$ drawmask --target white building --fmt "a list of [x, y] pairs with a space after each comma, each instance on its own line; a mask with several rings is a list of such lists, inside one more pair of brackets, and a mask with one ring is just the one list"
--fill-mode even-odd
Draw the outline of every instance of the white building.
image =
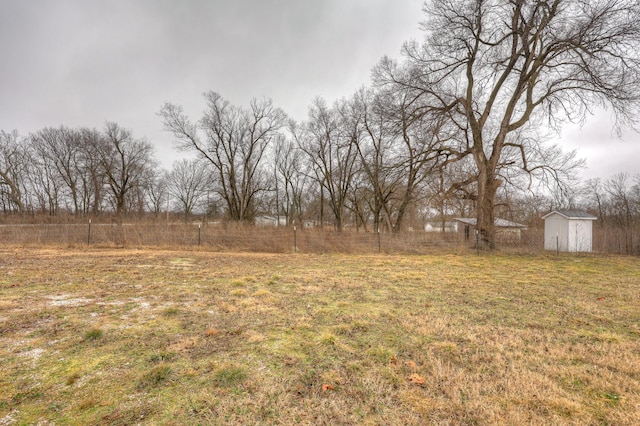
[[598, 218], [584, 211], [568, 210], [557, 210], [549, 213], [541, 218], [545, 220], [544, 235], [544, 246], [545, 250], [554, 250], [565, 252], [592, 252], [592, 222]]
[[255, 225], [260, 226], [270, 227], [285, 226], [287, 225], [287, 221], [285, 216], [276, 216], [262, 215], [255, 218]]
[[448, 221], [444, 222], [444, 229], [442, 222], [437, 222], [434, 221], [430, 222], [426, 222], [424, 228], [425, 232], [458, 232], [458, 223], [456, 222]]
[[[522, 231], [527, 229], [526, 225], [521, 224], [504, 219], [498, 218], [494, 218], [495, 235], [496, 241], [503, 243], [518, 243], [521, 241]], [[457, 227], [458, 232], [464, 235], [464, 241], [476, 240], [477, 218], [456, 218], [456, 221], [460, 223]]]

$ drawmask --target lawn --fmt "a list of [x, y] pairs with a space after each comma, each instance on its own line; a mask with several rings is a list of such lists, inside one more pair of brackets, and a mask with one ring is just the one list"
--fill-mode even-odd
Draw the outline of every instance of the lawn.
[[4, 246], [0, 252], [0, 425], [21, 424], [333, 424], [409, 424], [637, 424], [640, 418], [640, 263], [638, 258], [616, 257], [450, 253], [427, 255], [250, 254], [186, 251], [83, 248], [43, 249]]

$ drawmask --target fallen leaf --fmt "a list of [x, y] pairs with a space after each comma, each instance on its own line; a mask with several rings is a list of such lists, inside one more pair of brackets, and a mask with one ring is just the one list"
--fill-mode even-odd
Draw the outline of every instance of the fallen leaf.
[[331, 385], [326, 383], [322, 385], [322, 391], [325, 392], [329, 390], [334, 390], [334, 387]]
[[426, 380], [427, 379], [415, 373], [409, 377], [409, 381], [412, 383], [419, 385], [421, 385], [425, 384]]

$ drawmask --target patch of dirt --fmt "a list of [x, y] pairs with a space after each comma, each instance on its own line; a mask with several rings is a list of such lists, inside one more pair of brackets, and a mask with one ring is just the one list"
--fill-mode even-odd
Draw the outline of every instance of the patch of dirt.
[[24, 352], [20, 353], [20, 355], [35, 360], [39, 359], [45, 351], [44, 349], [40, 348], [36, 348], [29, 351]]
[[93, 302], [93, 300], [80, 297], [78, 298], [69, 298], [68, 299], [69, 295], [60, 295], [56, 296], [47, 296], [48, 299], [50, 299], [49, 305], [58, 307], [59, 306], [64, 306], [73, 307], [86, 305]]
[[0, 419], [0, 426], [8, 426], [13, 424], [16, 423], [15, 415], [17, 414], [17, 411], [12, 411]]

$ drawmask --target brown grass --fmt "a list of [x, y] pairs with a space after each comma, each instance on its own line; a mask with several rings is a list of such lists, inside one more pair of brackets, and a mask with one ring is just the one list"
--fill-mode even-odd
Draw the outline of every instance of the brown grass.
[[[69, 247], [120, 248], [146, 248], [151, 247], [167, 249], [188, 248], [225, 252], [300, 253], [343, 253], [366, 254], [384, 253], [407, 254], [425, 254], [444, 249], [468, 250], [475, 241], [464, 241], [459, 233], [428, 233], [420, 231], [397, 233], [376, 233], [348, 228], [343, 232], [337, 232], [330, 227], [323, 229], [304, 229], [289, 227], [265, 227], [222, 223], [202, 225], [198, 223], [141, 221], [119, 225], [115, 223], [93, 223], [90, 228], [87, 222], [56, 224], [52, 223], [0, 225], [0, 241], [9, 244], [37, 247], [45, 245]], [[530, 231], [518, 244], [499, 244], [501, 249], [522, 251], [540, 250], [543, 239], [539, 232]]]
[[378, 255], [238, 254], [167, 250], [49, 249], [3, 247], [0, 256], [0, 424], [190, 424], [636, 424], [640, 414], [640, 266], [634, 258], [602, 257], [476, 255], [448, 253], [425, 256]]

